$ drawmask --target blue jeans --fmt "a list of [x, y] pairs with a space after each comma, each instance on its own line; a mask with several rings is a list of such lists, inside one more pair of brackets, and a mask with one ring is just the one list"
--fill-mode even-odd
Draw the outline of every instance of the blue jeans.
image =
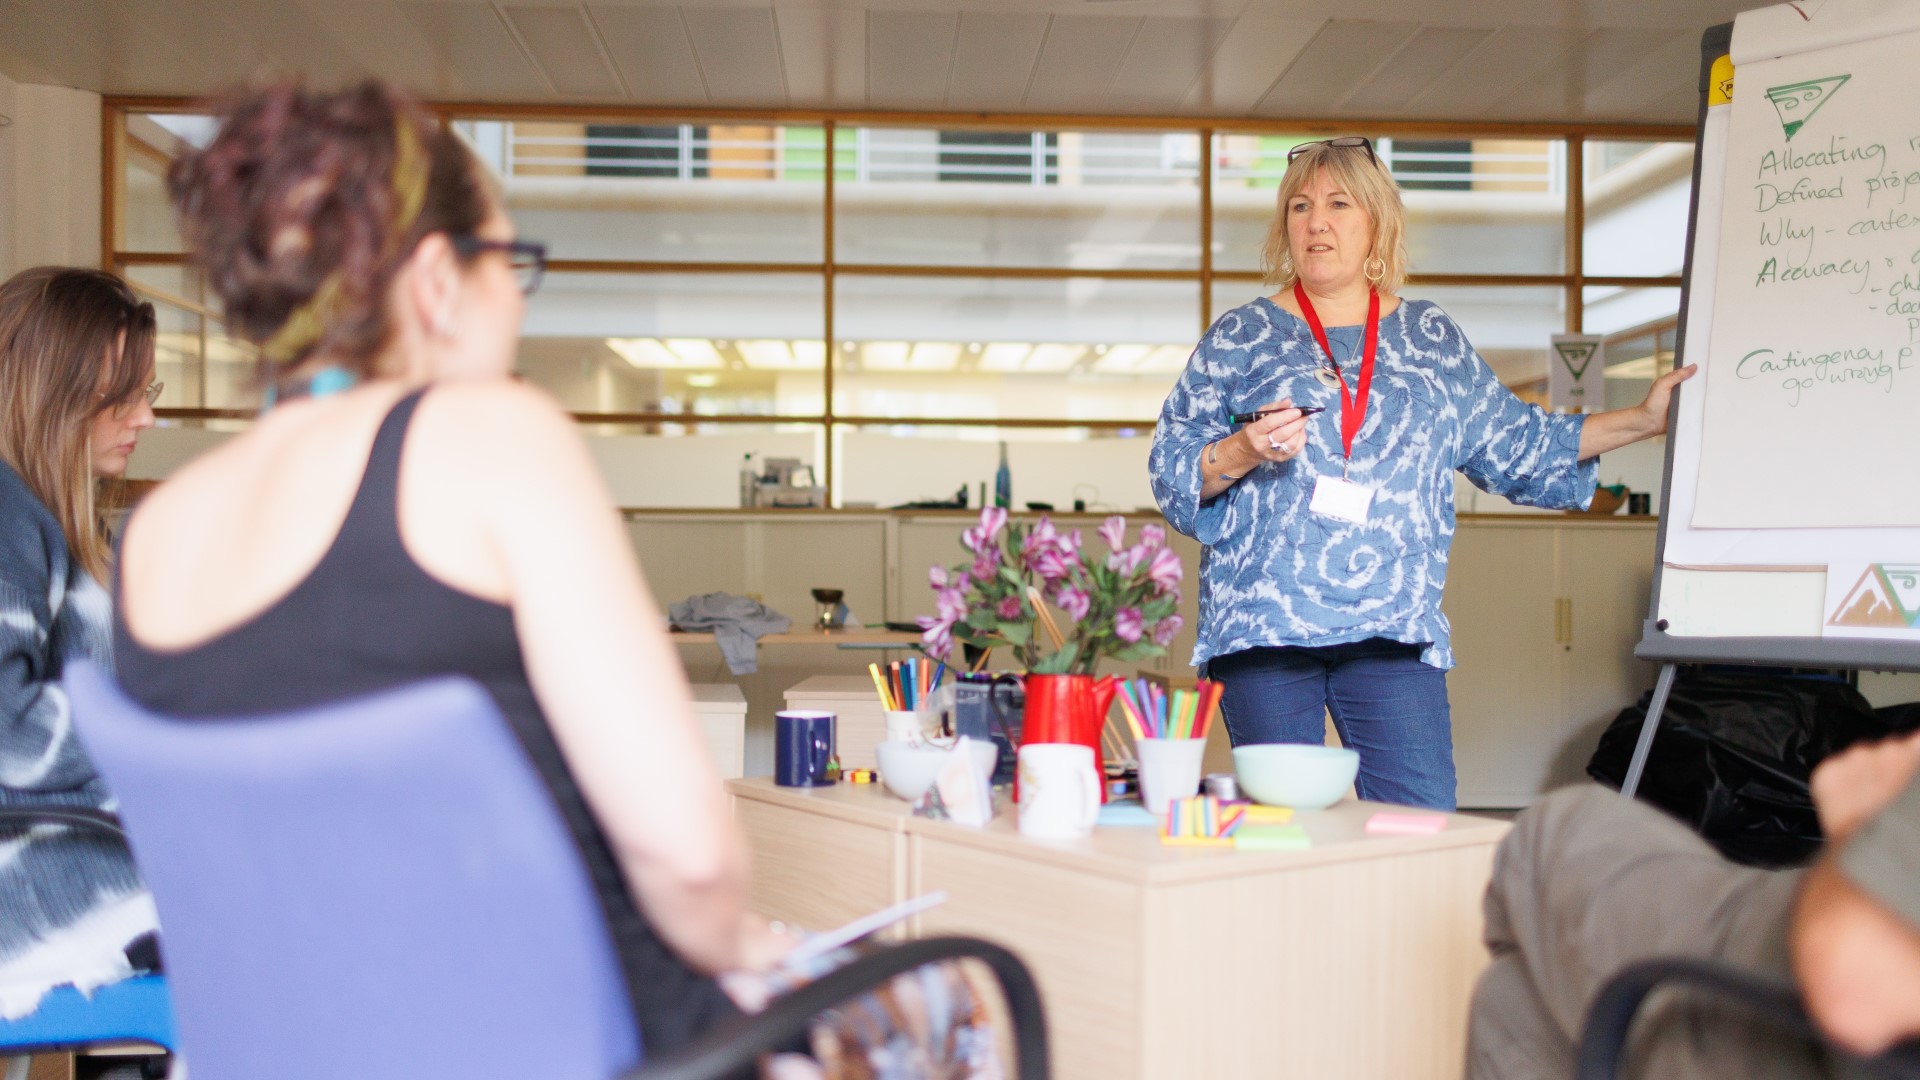
[[1364, 800], [1446, 810], [1456, 807], [1456, 788], [1445, 672], [1420, 662], [1421, 646], [1376, 639], [1321, 647], [1262, 647], [1216, 657], [1207, 663], [1207, 675], [1223, 683], [1222, 710], [1232, 744], [1285, 743], [1323, 744], [1326, 714], [1329, 710], [1343, 744], [1360, 754], [1357, 795]]

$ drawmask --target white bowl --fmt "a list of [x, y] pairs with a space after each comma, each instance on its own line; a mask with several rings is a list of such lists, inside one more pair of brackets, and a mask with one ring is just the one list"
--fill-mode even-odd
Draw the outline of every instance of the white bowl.
[[1331, 805], [1347, 793], [1357, 774], [1360, 756], [1351, 749], [1303, 744], [1255, 744], [1238, 747], [1232, 751], [1237, 779], [1243, 791], [1260, 803], [1316, 811]]
[[[875, 748], [876, 761], [883, 785], [893, 794], [909, 801], [917, 800], [935, 781], [954, 747], [894, 740], [878, 743]], [[990, 740], [968, 740], [977, 763], [990, 776], [997, 762], [998, 747]]]

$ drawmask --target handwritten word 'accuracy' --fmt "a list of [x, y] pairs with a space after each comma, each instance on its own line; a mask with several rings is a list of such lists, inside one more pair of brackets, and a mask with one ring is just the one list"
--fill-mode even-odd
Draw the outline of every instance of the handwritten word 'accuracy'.
[[1805, 392], [1823, 384], [1833, 388], [1855, 386], [1863, 389], [1876, 387], [1891, 394], [1896, 373], [1908, 370], [1915, 359], [1912, 347], [1902, 347], [1893, 361], [1888, 361], [1885, 349], [1866, 347], [1851, 347], [1825, 353], [1801, 353], [1790, 349], [1783, 354], [1771, 349], [1757, 349], [1743, 356], [1734, 369], [1736, 376], [1743, 380], [1778, 376], [1780, 389], [1787, 394], [1789, 407], [1800, 406]]

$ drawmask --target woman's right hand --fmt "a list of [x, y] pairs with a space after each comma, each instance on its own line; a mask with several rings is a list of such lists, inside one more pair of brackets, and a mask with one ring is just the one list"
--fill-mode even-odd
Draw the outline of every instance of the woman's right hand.
[[1289, 397], [1260, 407], [1257, 411], [1280, 410], [1256, 419], [1242, 428], [1233, 438], [1244, 443], [1243, 452], [1266, 461], [1283, 462], [1299, 455], [1305, 448], [1306, 414], [1295, 408]]

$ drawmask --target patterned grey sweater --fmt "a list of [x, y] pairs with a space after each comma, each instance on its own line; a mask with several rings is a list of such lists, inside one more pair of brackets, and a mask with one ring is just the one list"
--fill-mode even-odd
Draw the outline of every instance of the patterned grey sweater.
[[[87, 758], [71, 721], [68, 699], [59, 683], [66, 658], [80, 656], [111, 664], [110, 598], [103, 587], [72, 561], [60, 525], [14, 470], [0, 461], [0, 806], [114, 808], [113, 800]], [[18, 955], [53, 931], [69, 926], [93, 911], [144, 888], [125, 845], [60, 827], [41, 827], [28, 832], [0, 831], [0, 964]]]

